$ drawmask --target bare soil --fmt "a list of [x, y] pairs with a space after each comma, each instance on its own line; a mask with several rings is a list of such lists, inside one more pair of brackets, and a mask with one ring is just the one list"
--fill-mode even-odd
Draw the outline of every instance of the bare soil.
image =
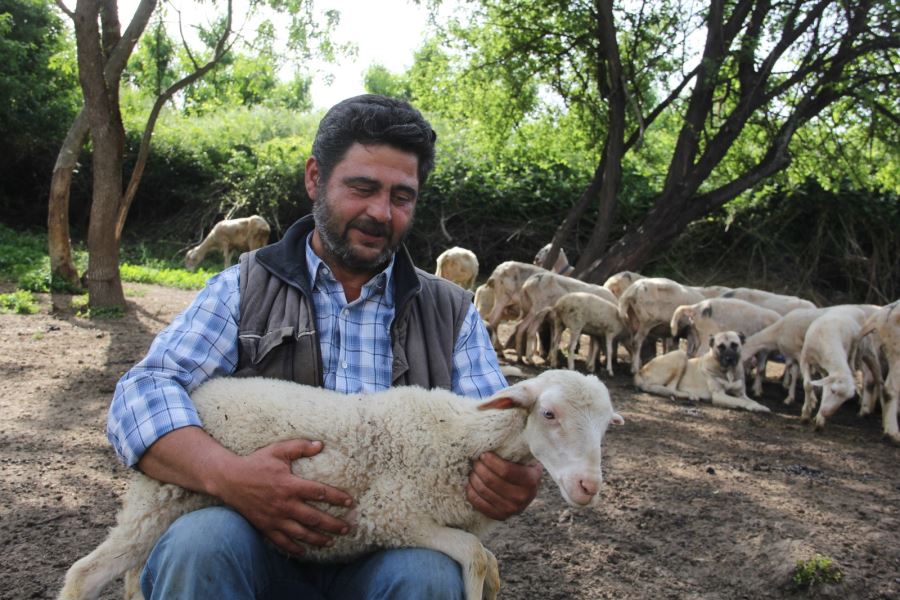
[[[762, 400], [774, 413], [762, 415], [689, 404], [634, 392], [622, 362], [615, 378], [603, 376], [627, 425], [610, 431], [605, 448], [605, 483], [599, 507], [569, 510], [548, 478], [531, 509], [499, 526], [485, 541], [499, 559], [503, 584], [500, 597], [555, 599], [740, 599], [811, 597], [822, 598], [900, 599], [900, 449], [881, 440], [879, 416], [859, 420], [854, 402], [844, 407], [821, 433], [799, 421], [799, 406], [782, 406], [783, 390], [777, 382], [768, 383]], [[39, 315], [0, 315], [0, 598], [54, 598], [69, 565], [98, 544], [112, 525], [129, 472], [117, 462], [105, 436], [106, 411], [116, 381], [145, 351], [156, 332], [189, 302], [194, 293], [137, 284], [127, 286], [130, 311], [121, 319], [86, 320], [74, 315], [67, 296], [44, 297]], [[830, 557], [843, 575], [841, 582], [802, 588], [791, 582], [796, 563], [819, 554]], [[102, 598], [121, 597], [114, 585]]]

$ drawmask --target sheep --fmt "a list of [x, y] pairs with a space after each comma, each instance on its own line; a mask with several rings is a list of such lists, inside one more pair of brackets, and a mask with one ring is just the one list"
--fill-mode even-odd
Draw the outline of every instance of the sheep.
[[[551, 269], [551, 271], [564, 275], [568, 275], [574, 271], [574, 267], [570, 265], [566, 254], [563, 248], [560, 247], [558, 256]], [[535, 265], [543, 267], [543, 263], [550, 251], [553, 243], [549, 243], [540, 249], [535, 256], [533, 263]]]
[[611, 276], [604, 282], [603, 286], [612, 292], [617, 298], [621, 297], [622, 293], [632, 284], [637, 281], [646, 277], [644, 275], [629, 271], [622, 271]]
[[[699, 346], [695, 343], [688, 344], [688, 356], [693, 357], [708, 351], [708, 339], [712, 334], [728, 330], [738, 331], [746, 336], [750, 336], [774, 323], [782, 316], [778, 312], [741, 300], [732, 298], [710, 298], [695, 304], [679, 306], [675, 311], [671, 320], [671, 331], [673, 338], [685, 329], [689, 330], [688, 340], [699, 340]], [[762, 386], [766, 363], [767, 352], [763, 351], [757, 355], [756, 374], [754, 385], [754, 395], [759, 396], [762, 392]]]
[[593, 372], [599, 347], [599, 337], [605, 338], [606, 346], [607, 369], [608, 375], [613, 376], [614, 353], [614, 343], [616, 339], [627, 334], [627, 330], [618, 313], [618, 307], [616, 303], [611, 302], [592, 293], [572, 292], [560, 297], [549, 311], [553, 329], [551, 345], [550, 360], [551, 367], [557, 368], [557, 353], [554, 351], [559, 345], [563, 329], [570, 329], [570, 338], [568, 346], [568, 369], [574, 369], [575, 347], [582, 332], [588, 334], [591, 340], [587, 367], [589, 372]]
[[654, 328], [664, 327], [668, 330], [674, 312], [678, 306], [697, 303], [705, 299], [704, 295], [666, 278], [644, 278], [634, 283], [626, 289], [618, 300], [619, 312], [622, 320], [628, 327], [632, 336], [631, 354], [632, 360], [632, 374], [639, 374], [641, 366], [641, 348], [645, 340]]
[[[828, 417], [832, 416], [845, 401], [857, 393], [853, 369], [848, 358], [861, 330], [865, 318], [863, 313], [857, 306], [843, 306], [836, 308], [831, 308], [812, 322], [806, 332], [799, 360], [800, 369], [803, 379], [805, 397], [800, 420], [810, 421], [817, 399], [814, 388], [822, 388], [821, 404], [815, 419], [816, 429], [823, 428]], [[867, 398], [863, 398], [861, 414], [865, 414], [866, 410], [873, 403]], [[824, 371], [827, 375], [814, 381], [812, 375], [817, 371]]]
[[714, 298], [719, 297], [733, 290], [731, 288], [719, 285], [714, 285], [710, 286], [684, 286], [687, 288], [697, 292], [706, 298]]
[[[609, 290], [598, 285], [588, 283], [559, 274], [545, 271], [531, 276], [523, 283], [520, 298], [520, 305], [523, 316], [515, 331], [515, 347], [519, 362], [528, 362], [534, 350], [533, 345], [534, 334], [542, 323], [542, 319], [538, 315], [543, 309], [552, 307], [557, 300], [567, 293], [578, 291], [592, 293], [611, 302], [616, 302], [616, 298]], [[555, 353], [556, 348], [548, 344], [545, 349]]]
[[[308, 547], [304, 559], [316, 561], [345, 561], [379, 548], [424, 547], [443, 552], [461, 564], [467, 599], [495, 598], [500, 584], [496, 559], [478, 540], [495, 522], [470, 507], [464, 491], [473, 459], [489, 449], [512, 461], [540, 460], [570, 506], [597, 505], [602, 477], [600, 444], [608, 426], [625, 422], [613, 409], [607, 388], [596, 377], [556, 369], [513, 385], [480, 402], [439, 389], [400, 387], [369, 394], [344, 394], [285, 381], [261, 378], [215, 378], [196, 389], [191, 395], [209, 434], [239, 455], [277, 441], [298, 438], [322, 440], [325, 448], [315, 456], [294, 461], [293, 470], [306, 478], [323, 481], [347, 491], [356, 499], [354, 508], [324, 506], [331, 514], [356, 523], [349, 534], [336, 537], [330, 547]], [[131, 581], [159, 537], [181, 514], [217, 503], [215, 498], [157, 481], [135, 472], [114, 528], [100, 546], [69, 568], [59, 600], [94, 599], [108, 582], [128, 570]]]
[[254, 250], [267, 245], [270, 234], [270, 227], [264, 218], [258, 215], [254, 215], [249, 217], [223, 220], [217, 223], [201, 243], [188, 251], [185, 257], [185, 265], [192, 272], [211, 250], [219, 250], [223, 253], [225, 269], [231, 265], [231, 254], [234, 249]]
[[758, 289], [742, 287], [743, 288], [735, 288], [721, 295], [725, 298], [731, 298], [743, 300], [775, 311], [782, 315], [782, 316], [795, 309], [813, 309], [818, 307], [810, 301], [793, 296], [778, 294]]
[[900, 400], [900, 299], [881, 308], [870, 315], [866, 320], [858, 335], [857, 342], [859, 344], [873, 333], [877, 335], [882, 349], [887, 359], [889, 371], [884, 384], [882, 407], [883, 434], [894, 443], [900, 443], [900, 430], [898, 430], [898, 400]]
[[448, 280], [466, 289], [472, 289], [478, 276], [479, 264], [476, 255], [470, 250], [458, 246], [443, 251], [437, 258], [435, 275]]
[[[530, 276], [547, 270], [535, 265], [514, 261], [506, 261], [495, 268], [485, 284], [493, 294], [493, 306], [486, 320], [490, 329], [496, 333], [505, 313], [510, 309], [519, 309], [520, 292], [524, 283]], [[500, 347], [494, 346], [498, 351], [502, 351]]]
[[748, 362], [759, 353], [763, 351], [780, 353], [785, 358], [785, 385], [789, 392], [784, 401], [785, 406], [792, 404], [795, 398], [797, 374], [795, 366], [798, 362], [808, 328], [816, 319], [831, 310], [852, 307], [857, 308], [863, 317], [873, 312], [873, 305], [840, 305], [831, 307], [792, 310], [771, 325], [748, 337], [744, 345], [744, 361]]

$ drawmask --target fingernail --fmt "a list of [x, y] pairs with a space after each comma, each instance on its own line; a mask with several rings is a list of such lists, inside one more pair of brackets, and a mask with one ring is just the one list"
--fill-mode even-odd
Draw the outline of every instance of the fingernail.
[[344, 502], [344, 506], [349, 507], [352, 505], [352, 499], [346, 499]]
[[334, 541], [329, 539], [325, 544], [326, 547], [330, 547], [334, 545]]
[[349, 531], [349, 527], [345, 527], [341, 529], [341, 534], [347, 534]]

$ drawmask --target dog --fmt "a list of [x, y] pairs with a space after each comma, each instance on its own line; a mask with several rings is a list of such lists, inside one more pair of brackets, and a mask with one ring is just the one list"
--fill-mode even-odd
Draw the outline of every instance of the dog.
[[743, 334], [732, 331], [726, 331], [710, 336], [708, 353], [691, 359], [684, 350], [676, 350], [655, 358], [642, 367], [634, 378], [635, 387], [643, 391], [658, 395], [688, 399], [692, 401], [711, 401], [713, 405], [759, 412], [771, 412], [767, 407], [747, 397], [741, 350], [744, 339]]

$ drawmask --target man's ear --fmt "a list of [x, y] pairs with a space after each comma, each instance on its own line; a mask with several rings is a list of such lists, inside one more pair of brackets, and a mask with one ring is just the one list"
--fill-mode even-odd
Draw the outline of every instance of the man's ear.
[[311, 156], [307, 159], [305, 167], [305, 177], [304, 181], [306, 190], [309, 197], [312, 201], [315, 201], [320, 180], [321, 173], [316, 158]]

